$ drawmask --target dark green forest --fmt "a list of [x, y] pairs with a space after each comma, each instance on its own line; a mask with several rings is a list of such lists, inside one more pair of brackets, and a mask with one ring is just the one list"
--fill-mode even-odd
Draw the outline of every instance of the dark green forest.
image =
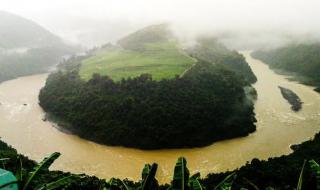
[[119, 145], [144, 149], [175, 148], [204, 146], [219, 140], [248, 135], [255, 130], [255, 120], [252, 100], [247, 97], [244, 87], [249, 85], [247, 82], [230, 70], [221, 65], [215, 65], [205, 62], [199, 62], [181, 77], [156, 81], [149, 74], [143, 74], [139, 77], [124, 79], [118, 82], [113, 81], [109, 77], [96, 74], [88, 82], [82, 81], [76, 71], [61, 71], [50, 75], [45, 86], [41, 91], [39, 96], [40, 104], [45, 111], [63, 121], [63, 126], [81, 137], [103, 144], [114, 145]]
[[240, 54], [236, 51], [232, 51], [226, 48], [225, 46], [218, 42], [218, 40], [214, 38], [200, 38], [197, 40], [197, 44], [192, 47], [187, 49], [186, 51], [192, 56], [200, 60], [204, 60], [217, 64], [223, 64], [229, 69], [233, 71], [238, 75], [246, 80], [250, 83], [254, 83], [258, 80], [254, 74], [245, 59], [243, 55]]
[[26, 52], [21, 54], [17, 53], [9, 54], [0, 52], [0, 82], [22, 76], [48, 72], [50, 68], [52, 68], [61, 61], [63, 55], [71, 54], [75, 51], [66, 47], [43, 47], [31, 49]]
[[[255, 119], [253, 102], [256, 91], [250, 85], [256, 81], [255, 76], [242, 55], [228, 49], [213, 39], [199, 40], [200, 45], [188, 50], [179, 50], [184, 54], [188, 54], [198, 61], [181, 75], [168, 79], [154, 80], [150, 74], [144, 73], [137, 77], [131, 78], [124, 78], [119, 81], [114, 81], [108, 76], [93, 75], [90, 80], [86, 81], [79, 76], [79, 69], [84, 58], [94, 55], [99, 52], [99, 48], [88, 52], [87, 56], [81, 57], [74, 57], [59, 65], [59, 71], [50, 75], [45, 86], [41, 91], [39, 96], [40, 104], [47, 113], [50, 119], [55, 119], [60, 125], [81, 137], [103, 144], [112, 145], [118, 145], [143, 149], [177, 148], [205, 146], [217, 141], [236, 137], [245, 136], [255, 131]], [[166, 24], [146, 27], [119, 40], [118, 44], [128, 50], [140, 51], [143, 53], [146, 44], [164, 42], [177, 41]], [[107, 45], [101, 48], [112, 48], [112, 45]], [[179, 64], [173, 62], [169, 64]]]
[[270, 50], [262, 50], [253, 52], [252, 55], [253, 57], [261, 60], [269, 65], [273, 69], [283, 71], [292, 75], [294, 79], [306, 84], [312, 85], [316, 86], [316, 91], [320, 92], [320, 53], [319, 55], [320, 49], [320, 44], [294, 44], [279, 48]]

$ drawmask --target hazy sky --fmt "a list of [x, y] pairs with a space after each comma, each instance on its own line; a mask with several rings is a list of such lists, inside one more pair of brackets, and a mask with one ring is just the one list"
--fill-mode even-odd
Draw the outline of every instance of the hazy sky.
[[[305, 34], [317, 36], [320, 34], [320, 0], [0, 0], [0, 10], [5, 10], [31, 19], [46, 27], [50, 30], [63, 36], [71, 39], [76, 40], [76, 34], [83, 34], [92, 32], [103, 31], [109, 31], [113, 28], [123, 35], [125, 30], [130, 28], [135, 29], [147, 24], [156, 23], [167, 21], [173, 22], [184, 33], [190, 35], [209, 32], [218, 33], [224, 31], [238, 31], [245, 34], [249, 32], [264, 31], [284, 31], [294, 34]], [[117, 35], [109, 33], [113, 37], [117, 37]]]

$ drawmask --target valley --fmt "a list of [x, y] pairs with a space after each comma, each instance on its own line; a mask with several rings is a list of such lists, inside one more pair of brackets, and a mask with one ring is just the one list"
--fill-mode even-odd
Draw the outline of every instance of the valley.
[[[20, 78], [0, 84], [0, 125], [1, 139], [16, 148], [19, 152], [28, 156], [33, 159], [38, 160], [51, 153], [57, 151], [62, 153], [61, 158], [53, 165], [53, 169], [57, 169], [77, 173], [84, 173], [108, 179], [112, 177], [127, 178], [136, 180], [140, 178], [140, 171], [144, 163], [150, 163], [155, 162], [159, 164], [157, 179], [161, 182], [169, 182], [172, 174], [175, 161], [180, 155], [187, 158], [190, 170], [201, 172], [202, 176], [212, 172], [220, 172], [237, 168], [254, 158], [265, 159], [291, 153], [290, 145], [300, 143], [311, 138], [319, 131], [320, 122], [320, 96], [310, 87], [287, 80], [285, 76], [276, 74], [266, 65], [250, 56], [250, 52], [242, 52], [259, 81], [254, 85], [258, 94], [258, 98], [255, 107], [257, 122], [257, 131], [247, 137], [239, 138], [218, 142], [206, 147], [200, 148], [145, 151], [120, 147], [113, 147], [101, 145], [82, 139], [76, 136], [64, 133], [53, 127], [54, 123], [41, 121], [45, 114], [38, 104], [38, 94], [45, 82], [47, 75], [38, 75]], [[291, 89], [298, 94], [304, 104], [303, 109], [296, 113], [290, 110], [290, 105], [281, 95], [278, 85]]]

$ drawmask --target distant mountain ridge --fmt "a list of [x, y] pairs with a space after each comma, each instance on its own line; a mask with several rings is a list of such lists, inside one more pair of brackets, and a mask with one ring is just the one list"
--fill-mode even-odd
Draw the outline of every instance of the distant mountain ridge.
[[4, 11], [0, 11], [0, 48], [6, 49], [21, 48], [36, 48], [44, 46], [54, 46], [58, 45], [63, 44], [63, 41], [58, 37], [53, 34], [36, 23], [30, 20], [24, 18]]
[[64, 43], [64, 41], [36, 23], [30, 20], [24, 18], [4, 11], [0, 11], [0, 82], [18, 77], [23, 76], [46, 72], [60, 61], [61, 57], [65, 55], [72, 54], [75, 52], [75, 48]]

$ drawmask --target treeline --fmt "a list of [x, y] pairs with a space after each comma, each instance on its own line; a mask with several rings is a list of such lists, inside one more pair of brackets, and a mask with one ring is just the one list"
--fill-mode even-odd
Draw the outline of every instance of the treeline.
[[319, 55], [320, 49], [320, 44], [298, 44], [288, 45], [288, 46], [270, 50], [266, 50], [256, 51], [252, 53], [252, 56], [270, 65], [270, 68], [288, 72], [293, 75], [295, 79], [303, 83], [317, 86], [316, 91], [320, 92], [320, 53]]
[[40, 48], [36, 48], [30, 49], [23, 53], [14, 53], [0, 52], [0, 82], [18, 77], [23, 76], [41, 73], [48, 72], [50, 68], [52, 68], [59, 63], [63, 55], [71, 54], [74, 53], [74, 50], [68, 47], [42, 47]]
[[217, 39], [211, 38], [200, 38], [197, 40], [197, 44], [192, 47], [187, 49], [186, 51], [192, 56], [198, 59], [203, 60], [217, 64], [222, 64], [228, 68], [245, 79], [250, 83], [254, 83], [258, 80], [257, 79], [250, 67], [246, 61], [243, 55], [240, 54], [236, 51], [232, 51], [227, 48], [223, 45], [219, 43]]
[[39, 96], [40, 104], [45, 111], [70, 124], [64, 127], [84, 138], [100, 143], [110, 145], [119, 145], [144, 149], [175, 148], [204, 146], [219, 140], [248, 135], [255, 130], [255, 120], [252, 100], [248, 99], [244, 88], [248, 83], [223, 66], [200, 61], [183, 76], [168, 80], [154, 81], [150, 75], [144, 74], [138, 77], [125, 79], [116, 82], [106, 76], [95, 75], [87, 82], [80, 79], [77, 71], [58, 72], [50, 75], [45, 86], [41, 91]]
[[[262, 161], [254, 158], [249, 164], [249, 162], [244, 166], [236, 170], [228, 172], [215, 174], [209, 174], [207, 177], [200, 179], [199, 175], [195, 175], [185, 180], [185, 184], [193, 180], [190, 178], [195, 178], [196, 180], [203, 189], [223, 189], [221, 183], [225, 188], [231, 186], [235, 190], [242, 190], [246, 189], [253, 190], [297, 190], [314, 190], [319, 188], [319, 177], [320, 167], [317, 163], [309, 164], [308, 162], [303, 166], [304, 161], [314, 160], [319, 163], [320, 159], [320, 152], [318, 151], [320, 147], [320, 134], [317, 134], [313, 139], [298, 145], [294, 152], [287, 156], [283, 156], [275, 158], [271, 158], [266, 161]], [[57, 171], [41, 170], [31, 184], [29, 189], [35, 189], [41, 184], [45, 184], [70, 175], [74, 176], [73, 180], [68, 180], [68, 183], [62, 183], [66, 186], [63, 189], [71, 190], [76, 189], [105, 189], [114, 190], [141, 189], [145, 181], [146, 176], [150, 175], [152, 167], [154, 168], [154, 165], [146, 165], [142, 173], [142, 180], [135, 182], [126, 179], [122, 180], [113, 178], [108, 181], [94, 177], [90, 177], [86, 175], [78, 175]], [[4, 143], [0, 141], [0, 157], [1, 163], [0, 167], [16, 173], [19, 167], [18, 159], [22, 159], [23, 173], [26, 176], [32, 172], [34, 167], [37, 163], [22, 155], [19, 155], [16, 150], [8, 146]], [[181, 182], [181, 180], [191, 174], [187, 169], [185, 160], [179, 159], [176, 165], [175, 172], [180, 173], [180, 177], [175, 175], [171, 185], [177, 187], [177, 182]], [[148, 188], [143, 188], [147, 190], [168, 190], [169, 184], [158, 184], [153, 174], [148, 184], [153, 184]], [[184, 189], [192, 190], [198, 188], [190, 188], [190, 183]], [[181, 168], [184, 168], [184, 173], [181, 173]], [[301, 181], [301, 187], [297, 185]]]

